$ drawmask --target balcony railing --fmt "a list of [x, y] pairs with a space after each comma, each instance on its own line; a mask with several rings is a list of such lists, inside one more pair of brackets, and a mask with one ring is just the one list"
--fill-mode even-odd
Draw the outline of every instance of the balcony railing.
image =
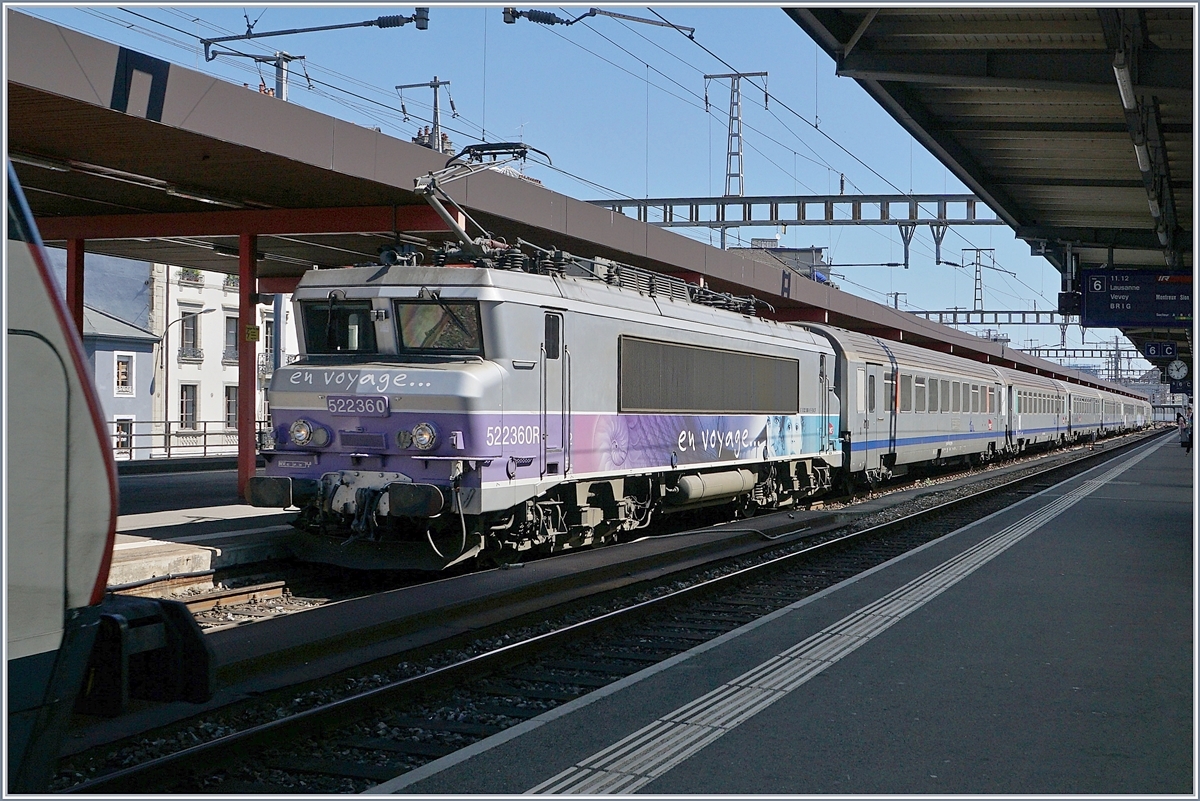
[[133, 385], [129, 384], [121, 385], [123, 384], [116, 384], [114, 390], [116, 395], [135, 395], [135, 389]]
[[230, 275], [226, 274], [223, 280], [223, 289], [230, 290], [238, 290], [240, 286], [240, 277], [237, 275]]
[[203, 275], [198, 269], [188, 268], [180, 268], [178, 275], [179, 282], [184, 284], [203, 285], [204, 281]]
[[[118, 460], [158, 459], [180, 457], [232, 456], [238, 453], [238, 434], [235, 427], [229, 426], [225, 420], [217, 421], [197, 421], [193, 423], [146, 421], [121, 421], [108, 423], [114, 456]], [[257, 420], [256, 425], [256, 450], [272, 450], [275, 445], [268, 420]]]
[[180, 361], [195, 362], [203, 361], [204, 354], [202, 349], [194, 346], [181, 346], [179, 349], [179, 357]]
[[227, 348], [223, 351], [222, 358], [223, 363], [230, 364], [236, 364], [238, 360], [238, 348]]
[[[258, 372], [260, 376], [270, 376], [273, 372], [273, 352], [269, 351], [257, 355]], [[289, 354], [285, 353], [281, 355], [281, 365], [287, 365], [299, 359], [299, 354]]]

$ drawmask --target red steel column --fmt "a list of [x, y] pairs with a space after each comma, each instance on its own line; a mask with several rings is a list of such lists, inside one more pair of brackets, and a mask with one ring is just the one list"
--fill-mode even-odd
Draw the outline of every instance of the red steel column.
[[66, 279], [66, 302], [72, 318], [81, 337], [83, 336], [84, 263], [84, 239], [73, 238], [67, 241]]
[[239, 322], [240, 340], [238, 344], [238, 479], [237, 483], [239, 497], [244, 499], [247, 480], [255, 475], [257, 454], [256, 449], [256, 360], [258, 336], [256, 321], [257, 269], [257, 235], [244, 233], [239, 235]]

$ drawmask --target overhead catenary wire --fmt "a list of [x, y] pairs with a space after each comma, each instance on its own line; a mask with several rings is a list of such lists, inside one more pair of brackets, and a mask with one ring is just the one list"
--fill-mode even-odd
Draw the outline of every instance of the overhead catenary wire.
[[[376, 123], [392, 128], [403, 128], [402, 115], [392, 106], [329, 80], [324, 80], [316, 75], [330, 75], [371, 92], [386, 92], [386, 90], [314, 63], [310, 77], [312, 84], [307, 91], [369, 117]], [[653, 72], [681, 90], [682, 96], [657, 82], [653, 82], [654, 87], [681, 101], [698, 108], [699, 104], [689, 103], [688, 96], [700, 100], [699, 95], [639, 56], [587, 25], [595, 34], [646, 66], [648, 72]], [[138, 33], [150, 36], [156, 40], [192, 53], [200, 52], [198, 47], [183, 44], [172, 38], [156, 34], [146, 28], [130, 25], [102, 12], [89, 9], [97, 17], [126, 28], [135, 28]], [[541, 164], [565, 178], [597, 189], [615, 197], [630, 197], [624, 193], [558, 167]], [[200, 38], [196, 33], [182, 29], [128, 8], [119, 8], [122, 12], [166, 28], [186, 38], [189, 43]], [[764, 140], [792, 152], [794, 156], [801, 158], [827, 170], [836, 172], [829, 163], [810, 158], [751, 125], [746, 128], [755, 132]], [[468, 119], [460, 119], [464, 125], [446, 129], [456, 135], [470, 139], [483, 141], [484, 125], [477, 125]], [[639, 38], [689, 68], [700, 71], [698, 67], [681, 58], [639, 32], [631, 31]], [[186, 15], [176, 9], [164, 9], [164, 11], [194, 24], [218, 31], [225, 30], [197, 17]], [[795, 170], [789, 171], [760, 149], [752, 146], [748, 147], [781, 172], [800, 183]], [[785, 123], [772, 108], [767, 112], [803, 145], [819, 157], [809, 144]], [[571, 42], [592, 55], [625, 72], [630, 72], [618, 64], [576, 43]], [[777, 103], [790, 113], [814, 128], [813, 124], [777, 97]], [[260, 77], [259, 69], [227, 62], [227, 66]], [[923, 253], [928, 249], [919, 238], [913, 241], [915, 252]], [[701, 43], [697, 43], [702, 50], [728, 66], [726, 62]], [[1014, 276], [1017, 283], [1045, 299], [1045, 296]], [[822, 136], [832, 141], [850, 155], [855, 156], [834, 140], [824, 131], [820, 131]], [[871, 227], [876, 235], [881, 235], [894, 244], [896, 240]], [[879, 177], [884, 178], [856, 156], [856, 160]], [[422, 124], [432, 121], [425, 116], [415, 115]], [[970, 244], [970, 239], [955, 230], [955, 235]], [[429, 108], [427, 103], [412, 102], [415, 107]], [[269, 53], [270, 49], [260, 43], [252, 43]], [[631, 73], [632, 77], [646, 81], [646, 77]], [[1011, 286], [1008, 278], [1003, 278], [1000, 283]], [[857, 187], [852, 177], [848, 179], [851, 186]], [[618, 20], [625, 29], [633, 29]], [[887, 182], [894, 188], [898, 189], [893, 182]], [[1007, 295], [997, 287], [995, 291]], [[479, 128], [478, 133], [470, 129]], [[806, 190], [813, 191], [806, 184]], [[1019, 295], [1009, 295], [1015, 298]]]

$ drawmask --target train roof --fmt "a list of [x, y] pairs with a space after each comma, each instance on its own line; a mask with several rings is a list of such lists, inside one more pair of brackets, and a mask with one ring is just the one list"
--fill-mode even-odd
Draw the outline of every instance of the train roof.
[[468, 267], [415, 267], [398, 265], [389, 267], [376, 266], [314, 270], [305, 274], [293, 295], [298, 300], [325, 298], [330, 290], [337, 288], [349, 290], [348, 297], [414, 297], [423, 289], [438, 289], [443, 297], [472, 297], [487, 301], [524, 300], [531, 303], [571, 306], [572, 302], [608, 308], [618, 315], [643, 314], [734, 330], [744, 334], [787, 339], [789, 344], [827, 351], [831, 346], [826, 338], [802, 328], [749, 314], [746, 305], [741, 312], [710, 303], [693, 301], [689, 286], [678, 279], [655, 275], [655, 285], [647, 284], [640, 271], [625, 283], [610, 283], [595, 277], [575, 273], [557, 276], [519, 271]]
[[803, 323], [796, 326], [819, 332], [831, 340], [847, 358], [885, 365], [892, 364], [901, 367], [934, 372], [952, 373], [982, 380], [995, 380], [1002, 375], [996, 366], [964, 359], [960, 357], [866, 334], [832, 326]]
[[890, 340], [833, 326], [809, 323], [793, 324], [817, 332], [827, 337], [849, 358], [880, 364], [894, 363], [899, 366], [934, 372], [941, 371], [991, 380], [1001, 376], [1025, 387], [1049, 391], [1069, 391], [1098, 396], [1104, 394], [1119, 395], [1149, 403], [1149, 398], [1128, 390], [1119, 392], [1105, 388], [1096, 388], [1033, 373], [1012, 369], [998, 365], [991, 365], [902, 342]]

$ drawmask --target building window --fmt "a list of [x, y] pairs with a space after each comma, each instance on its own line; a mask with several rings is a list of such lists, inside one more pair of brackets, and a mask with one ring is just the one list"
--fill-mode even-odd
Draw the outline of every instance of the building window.
[[200, 341], [199, 334], [199, 311], [181, 311], [181, 341], [179, 355], [182, 360], [203, 360], [203, 352], [199, 346]]
[[223, 355], [223, 361], [236, 363], [238, 359], [238, 316], [225, 316], [225, 335]]
[[180, 429], [197, 429], [197, 408], [198, 388], [197, 384], [181, 384], [179, 398], [180, 402], [179, 409], [179, 415]]
[[238, 424], [238, 385], [226, 385], [224, 389], [224, 418], [226, 427], [231, 428], [236, 428]]
[[133, 419], [114, 419], [113, 428], [113, 442], [114, 454], [117, 458], [126, 459], [132, 458]]
[[264, 351], [268, 356], [267, 363], [273, 363], [271, 356], [274, 352], [275, 342], [273, 319], [270, 317], [264, 317], [262, 324], [262, 338]]
[[131, 396], [135, 395], [134, 378], [134, 360], [132, 354], [116, 353], [115, 358], [114, 391], [116, 395]]

